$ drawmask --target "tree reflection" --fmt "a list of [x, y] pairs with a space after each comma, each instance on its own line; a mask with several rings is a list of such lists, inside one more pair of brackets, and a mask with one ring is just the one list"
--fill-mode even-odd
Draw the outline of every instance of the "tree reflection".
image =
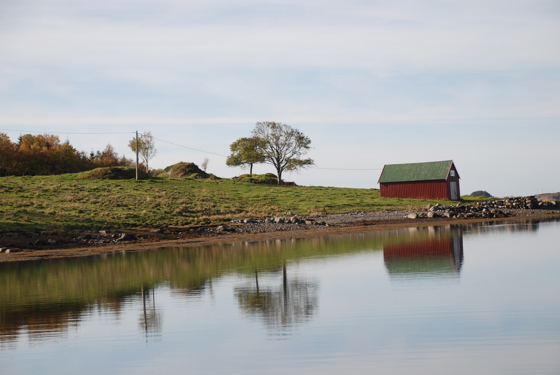
[[145, 290], [143, 286], [141, 289], [141, 296], [143, 304], [143, 310], [140, 316], [139, 325], [144, 332], [146, 339], [153, 337], [157, 337], [161, 336], [162, 328], [162, 322], [161, 315], [156, 308], [155, 301], [155, 296], [154, 289], [147, 289]]
[[285, 333], [290, 329], [311, 319], [316, 313], [318, 305], [318, 282], [303, 280], [296, 278], [289, 279], [288, 276], [286, 263], [284, 261], [281, 271], [281, 285], [274, 285], [263, 287], [259, 284], [259, 278], [258, 271], [255, 269], [255, 280], [254, 285], [235, 288], [235, 294], [239, 305], [242, 311], [250, 316], [262, 318], [266, 326], [281, 333]]

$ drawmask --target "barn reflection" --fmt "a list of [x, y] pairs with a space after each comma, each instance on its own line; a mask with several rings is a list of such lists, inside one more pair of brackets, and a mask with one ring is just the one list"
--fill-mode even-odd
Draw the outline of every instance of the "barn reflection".
[[446, 226], [444, 227], [408, 228], [408, 236], [400, 236], [400, 241], [386, 243], [383, 247], [384, 262], [391, 279], [407, 279], [449, 277], [459, 277], [463, 262], [463, 228], [456, 226]]

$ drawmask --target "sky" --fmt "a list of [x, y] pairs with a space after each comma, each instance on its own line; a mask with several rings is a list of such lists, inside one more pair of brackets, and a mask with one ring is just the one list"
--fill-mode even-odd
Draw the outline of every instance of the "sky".
[[[315, 161], [314, 167], [283, 176], [299, 185], [375, 188], [384, 164], [453, 160], [461, 178], [461, 194], [483, 189], [495, 196], [515, 196], [560, 191], [560, 3], [556, 0], [386, 0], [180, 0], [0, 0], [0, 129], [14, 141], [22, 134], [54, 134], [81, 151], [103, 150], [110, 143], [119, 154], [135, 157], [127, 145], [136, 132], [152, 131], [158, 154], [149, 165], [160, 169], [180, 161], [200, 163], [209, 158], [207, 171], [221, 177], [234, 177], [247, 171], [225, 166], [230, 144], [239, 138], [249, 136], [257, 121], [274, 121], [290, 125], [310, 137], [312, 147], [307, 156]], [[256, 165], [254, 173], [275, 172], [271, 165]]]

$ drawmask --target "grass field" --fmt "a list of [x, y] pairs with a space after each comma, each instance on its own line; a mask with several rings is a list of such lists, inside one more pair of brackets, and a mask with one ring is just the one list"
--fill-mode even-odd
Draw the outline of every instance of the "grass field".
[[365, 189], [260, 185], [229, 180], [197, 180], [174, 178], [155, 178], [137, 181], [128, 179], [118, 180], [99, 179], [95, 180], [83, 179], [83, 173], [51, 176], [0, 177], [0, 231], [25, 230], [52, 230], [68, 227], [120, 228], [204, 225], [224, 223], [233, 219], [264, 218], [289, 212], [302, 216], [312, 216], [322, 214], [422, 208], [429, 204], [441, 203], [447, 205], [457, 202], [430, 200], [381, 198], [377, 189]]

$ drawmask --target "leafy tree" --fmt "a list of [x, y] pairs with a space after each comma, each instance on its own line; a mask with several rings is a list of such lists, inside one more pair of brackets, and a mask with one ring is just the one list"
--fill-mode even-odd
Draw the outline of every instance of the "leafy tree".
[[273, 165], [277, 172], [278, 184], [282, 184], [282, 173], [285, 171], [293, 171], [313, 165], [314, 161], [308, 158], [304, 159], [302, 158], [310, 148], [311, 140], [301, 132], [285, 124], [273, 122], [258, 122], [253, 130], [253, 136], [260, 140], [257, 150], [264, 155], [264, 162]]
[[231, 154], [226, 161], [226, 165], [231, 166], [240, 166], [243, 168], [249, 167], [250, 173], [252, 176], [253, 164], [265, 162], [264, 154], [260, 151], [261, 141], [258, 137], [251, 137], [249, 138], [241, 138], [237, 140], [230, 145]]
[[40, 135], [25, 134], [20, 136], [17, 143], [12, 143], [6, 133], [0, 133], [0, 175], [48, 175], [79, 172], [105, 166], [130, 166], [132, 161], [123, 157], [119, 158], [112, 146], [108, 145], [103, 152], [91, 153], [89, 157], [83, 152], [78, 151], [67, 142], [61, 142], [58, 136], [46, 134]]
[[6, 175], [10, 172], [14, 162], [15, 155], [16, 149], [14, 143], [13, 145], [6, 133], [0, 133], [0, 176]]
[[154, 138], [151, 132], [144, 132], [138, 136], [138, 142], [135, 136], [129, 143], [129, 146], [135, 154], [137, 151], [137, 143], [138, 145], [138, 152], [141, 156], [146, 167], [146, 172], [149, 173], [149, 160], [153, 159], [157, 154], [157, 150], [154, 144]]

